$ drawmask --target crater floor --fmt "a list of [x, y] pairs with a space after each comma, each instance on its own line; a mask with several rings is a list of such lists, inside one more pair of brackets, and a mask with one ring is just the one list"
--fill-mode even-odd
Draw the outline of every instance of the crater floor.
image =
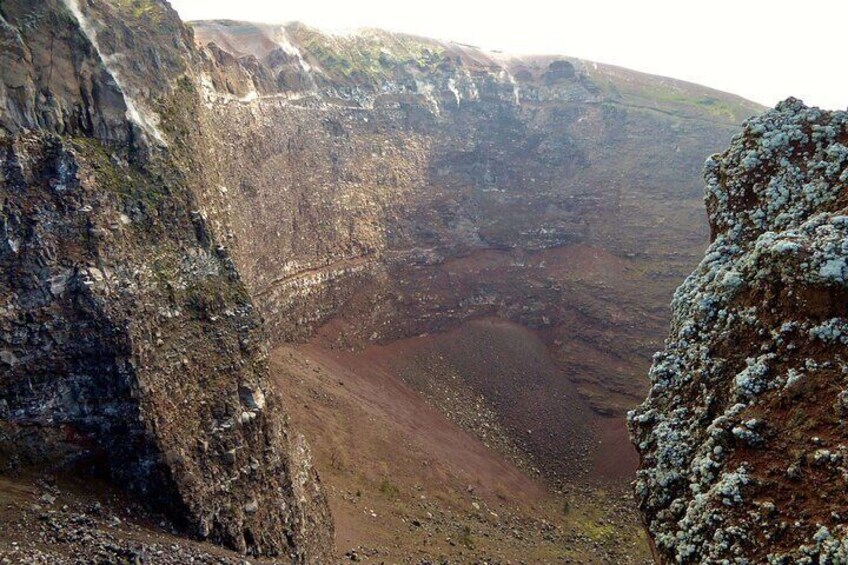
[[414, 337], [354, 352], [329, 348], [317, 338], [307, 345], [285, 345], [274, 350], [271, 363], [293, 423], [313, 445], [313, 458], [324, 483], [336, 525], [337, 553], [369, 560], [405, 563], [447, 562], [604, 563], [650, 563], [650, 553], [627, 485], [637, 463], [621, 418], [604, 418], [588, 409], [537, 333], [505, 320], [490, 318], [468, 322], [447, 333]]

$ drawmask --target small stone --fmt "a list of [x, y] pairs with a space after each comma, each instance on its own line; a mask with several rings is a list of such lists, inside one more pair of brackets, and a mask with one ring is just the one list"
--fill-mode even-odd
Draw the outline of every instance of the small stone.
[[253, 412], [259, 412], [263, 410], [266, 404], [265, 394], [259, 389], [244, 385], [239, 387], [239, 398], [247, 409]]
[[800, 478], [801, 474], [801, 470], [799, 465], [796, 463], [791, 465], [787, 469], [786, 474], [788, 478], [792, 479], [796, 479]]
[[50, 287], [50, 291], [53, 296], [57, 297], [63, 294], [66, 290], [67, 284], [69, 277], [68, 273], [61, 273], [49, 279]]
[[2, 350], [0, 353], [0, 362], [1, 362], [9, 366], [14, 367], [18, 362], [17, 357], [10, 351], [6, 350]]

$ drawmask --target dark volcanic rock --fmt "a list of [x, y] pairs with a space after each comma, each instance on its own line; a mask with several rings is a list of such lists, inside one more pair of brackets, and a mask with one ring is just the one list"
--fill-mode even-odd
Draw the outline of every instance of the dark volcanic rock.
[[636, 486], [640, 506], [662, 563], [845, 563], [848, 558], [848, 523], [846, 490], [848, 438], [845, 416], [848, 328], [846, 318], [848, 238], [848, 113], [826, 112], [789, 98], [772, 111], [748, 121], [726, 152], [708, 159], [706, 166], [706, 199], [714, 239], [703, 261], [674, 295], [672, 330], [664, 350], [654, 357], [650, 398], [630, 416], [632, 436], [643, 458]]
[[573, 64], [567, 61], [554, 61], [549, 65], [547, 70], [543, 76], [546, 83], [553, 84], [561, 80], [565, 80], [574, 78], [576, 74], [575, 69]]
[[190, 533], [254, 554], [289, 556], [295, 561], [324, 562], [332, 547], [332, 526], [305, 443], [286, 429], [285, 414], [268, 382], [267, 341], [259, 317], [229, 255], [199, 210], [203, 187], [193, 183], [195, 166], [183, 147], [168, 145], [177, 137], [151, 108], [155, 106], [184, 127], [191, 127], [192, 109], [182, 103], [172, 85], [194, 57], [189, 34], [166, 4], [140, 3], [125, 12], [110, 4], [65, 2], [5, 2], [2, 7], [3, 34], [19, 51], [3, 51], [2, 129], [0, 133], [0, 201], [2, 205], [2, 239], [0, 243], [0, 364], [0, 449], [5, 470], [83, 458], [169, 513]]

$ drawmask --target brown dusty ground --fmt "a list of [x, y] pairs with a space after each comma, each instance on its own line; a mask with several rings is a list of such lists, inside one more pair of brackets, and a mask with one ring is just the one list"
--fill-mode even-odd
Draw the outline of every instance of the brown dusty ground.
[[[212, 544], [191, 540], [179, 535], [167, 519], [151, 512], [142, 502], [129, 496], [116, 486], [90, 476], [82, 468], [49, 471], [39, 470], [13, 476], [0, 476], [0, 563], [35, 565], [129, 564], [144, 563], [163, 565], [181, 565], [187, 563], [225, 565], [242, 565], [246, 563], [244, 556]], [[252, 559], [248, 562], [258, 565], [275, 563], [270, 559]]]
[[[621, 420], [599, 417], [585, 407], [536, 334], [508, 321], [489, 319], [466, 323], [449, 333], [408, 339], [356, 352], [329, 350], [315, 344], [279, 347], [272, 355], [273, 368], [288, 405], [293, 427], [306, 435], [328, 494], [337, 529], [338, 554], [378, 563], [640, 563], [649, 561], [649, 551], [632, 504], [628, 483], [637, 463]], [[551, 391], [547, 401], [537, 388]]]
[[[647, 373], [653, 353], [661, 347], [668, 328], [669, 298], [680, 281], [682, 269], [690, 269], [695, 261], [690, 254], [670, 253], [666, 256], [618, 255], [597, 245], [571, 244], [535, 252], [516, 250], [480, 250], [432, 264], [414, 264], [391, 273], [392, 291], [387, 294], [381, 285], [370, 286], [345, 304], [338, 315], [318, 329], [313, 341], [332, 349], [361, 348], [372, 342], [388, 345], [413, 335], [442, 335], [465, 321], [499, 317], [533, 329], [584, 401], [595, 412], [618, 417], [641, 402], [647, 391]], [[502, 342], [508, 342], [508, 336], [500, 336]]]

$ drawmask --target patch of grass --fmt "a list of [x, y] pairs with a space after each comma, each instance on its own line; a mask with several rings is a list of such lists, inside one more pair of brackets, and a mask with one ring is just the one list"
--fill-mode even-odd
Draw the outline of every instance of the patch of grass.
[[596, 501], [589, 505], [581, 504], [569, 504], [567, 521], [571, 526], [590, 538], [594, 541], [604, 543], [623, 539], [630, 534], [613, 523], [608, 523], [605, 518], [604, 505], [606, 494], [602, 489], [598, 489]]
[[137, 20], [145, 19], [155, 24], [160, 23], [164, 17], [164, 11], [161, 3], [154, 0], [113, 0], [114, 4], [122, 10], [125, 14], [130, 15]]
[[657, 102], [694, 107], [702, 110], [708, 114], [730, 120], [739, 121], [746, 116], [744, 110], [725, 101], [713, 96], [698, 94], [660, 85], [643, 86], [638, 92], [632, 94]]
[[472, 549], [474, 546], [474, 541], [472, 535], [472, 531], [469, 525], [464, 525], [460, 533], [458, 541], [459, 543], [469, 549]]
[[78, 137], [71, 140], [73, 149], [84, 157], [93, 170], [98, 186], [120, 196], [126, 202], [134, 202], [141, 204], [150, 209], [156, 209], [171, 195], [166, 183], [153, 181], [142, 173], [132, 166], [120, 167], [112, 159], [111, 150], [94, 138]]
[[394, 499], [399, 497], [400, 493], [400, 490], [398, 486], [391, 482], [388, 478], [384, 478], [381, 482], [379, 486], [379, 491], [388, 498]]
[[345, 79], [368, 82], [380, 82], [391, 77], [397, 69], [416, 68], [423, 72], [434, 71], [445, 60], [444, 49], [436, 45], [406, 37], [373, 37], [369, 35], [357, 35], [349, 37], [330, 37], [305, 26], [298, 26], [290, 30], [306, 55], [314, 58], [322, 69]]

